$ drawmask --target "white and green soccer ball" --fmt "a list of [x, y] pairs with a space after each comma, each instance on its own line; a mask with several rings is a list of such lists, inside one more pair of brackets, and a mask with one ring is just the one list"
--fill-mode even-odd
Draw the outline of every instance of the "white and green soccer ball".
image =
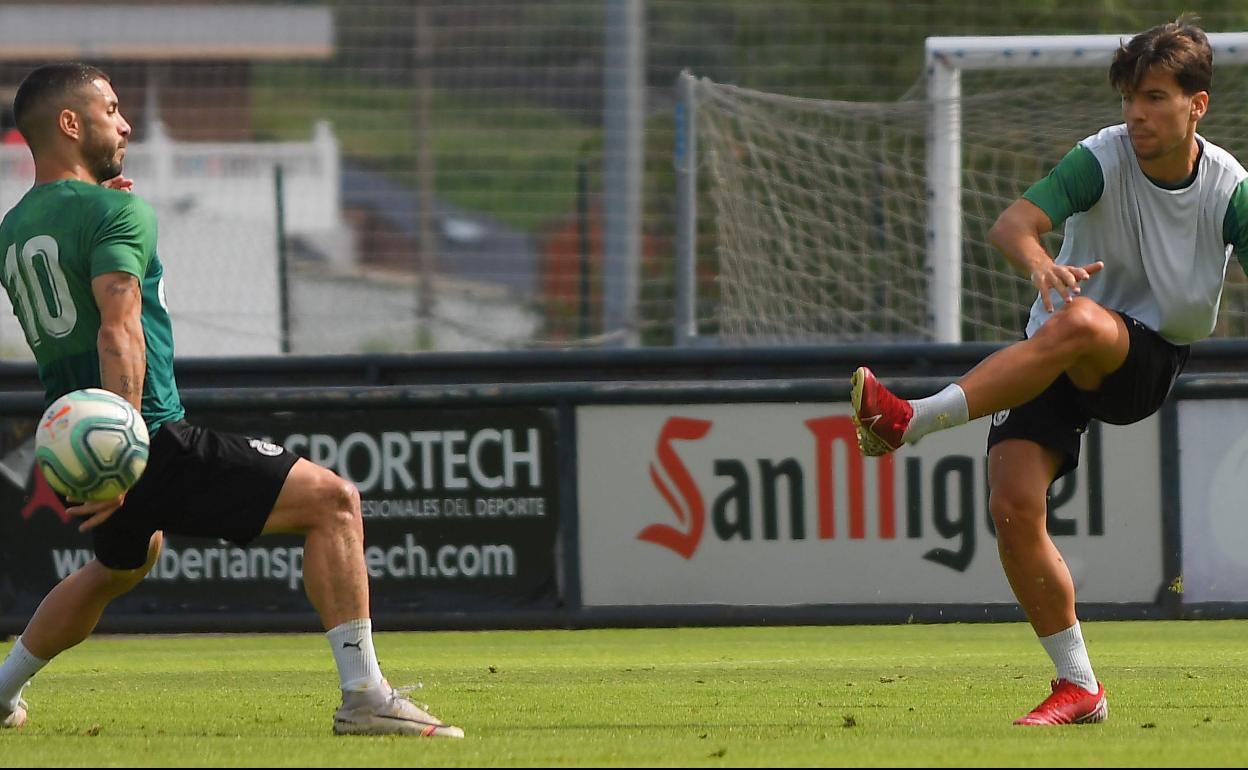
[[43, 414], [36, 432], [36, 462], [52, 488], [69, 499], [76, 501], [99, 501], [112, 499], [131, 488], [139, 479], [147, 465], [149, 453], [149, 434], [145, 422], [133, 405], [115, 393], [97, 388], [88, 388], [71, 392], [55, 400]]

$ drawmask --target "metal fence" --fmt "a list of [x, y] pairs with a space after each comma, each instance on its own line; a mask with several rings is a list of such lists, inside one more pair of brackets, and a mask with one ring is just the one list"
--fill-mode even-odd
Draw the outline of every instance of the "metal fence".
[[[238, 264], [224, 259], [177, 286], [174, 265], [254, 249], [270, 258], [278, 247], [270, 163], [288, 165], [285, 192], [292, 352], [309, 354], [512, 349], [559, 345], [671, 344], [675, 195], [673, 118], [676, 76], [682, 68], [721, 82], [790, 95], [832, 99], [893, 99], [920, 77], [925, 36], [948, 35], [1129, 31], [1165, 21], [1174, 11], [1156, 0], [1089, 6], [1067, 0], [1007, 11], [989, 0], [910, 2], [787, 0], [764, 4], [739, 0], [395, 0], [192, 3], [176, 0], [111, 5], [1, 0], [0, 5], [0, 101], [8, 101], [26, 71], [50, 57], [86, 59], [110, 71], [140, 148], [168, 142], [182, 154], [165, 167], [136, 153], [130, 166], [139, 193], [158, 197], [175, 181], [184, 191], [160, 207], [170, 294], [183, 351], [196, 354], [267, 353], [281, 348], [270, 293], [247, 300], [252, 309], [225, 307], [240, 285]], [[1202, 9], [1209, 30], [1235, 30], [1248, 25], [1242, 3], [1213, 0]], [[21, 358], [24, 345], [4, 334], [0, 355]], [[315, 146], [305, 178], [303, 162], [282, 153]], [[713, 263], [696, 276], [710, 293], [717, 283]], [[212, 330], [230, 340], [228, 350], [210, 345]], [[635, 220], [619, 221], [621, 206], [637, 211]], [[336, 157], [321, 155], [333, 139]]]

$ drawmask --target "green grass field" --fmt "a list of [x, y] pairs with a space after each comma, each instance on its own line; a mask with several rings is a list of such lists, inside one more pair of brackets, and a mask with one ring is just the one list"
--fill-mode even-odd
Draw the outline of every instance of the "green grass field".
[[376, 640], [383, 667], [394, 684], [425, 682], [416, 700], [430, 702], [433, 712], [467, 730], [465, 741], [331, 736], [330, 725], [338, 694], [326, 643], [319, 635], [244, 635], [96, 638], [62, 656], [27, 689], [32, 719], [22, 731], [0, 731], [0, 763], [7, 766], [517, 766], [639, 765], [754, 766], [860, 765], [1187, 766], [1242, 765], [1248, 757], [1248, 621], [1086, 623], [1083, 630], [1110, 701], [1110, 721], [1101, 725], [1058, 728], [1015, 728], [1009, 723], [1045, 696], [1051, 667], [1027, 625], [1005, 624], [484, 632], [383, 633]]

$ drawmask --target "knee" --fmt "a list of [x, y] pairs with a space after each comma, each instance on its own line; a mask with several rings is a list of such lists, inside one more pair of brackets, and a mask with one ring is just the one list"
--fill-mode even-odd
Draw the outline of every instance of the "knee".
[[1025, 495], [1015, 491], [1006, 490], [991, 490], [989, 501], [989, 508], [995, 527], [998, 539], [1002, 544], [1033, 539], [1044, 532], [1047, 515], [1047, 504], [1044, 498], [1035, 499], [1030, 495]]
[[1079, 297], [1067, 303], [1044, 324], [1037, 336], [1042, 332], [1048, 340], [1055, 344], [1078, 349], [1086, 349], [1112, 341], [1116, 331], [1116, 325], [1106, 309], [1090, 299]]
[[157, 562], [163, 542], [163, 532], [157, 531], [150, 536], [147, 556], [144, 564], [138, 568], [126, 570], [114, 569], [101, 566], [103, 571], [100, 582], [102, 591], [111, 599], [126, 593], [136, 587], [147, 575]]
[[140, 584], [146, 576], [151, 567], [153, 561], [138, 568], [128, 570], [111, 568], [97, 562], [92, 586], [94, 595], [110, 601], [127, 593]]
[[146, 570], [142, 568], [131, 570], [116, 570], [106, 567], [107, 575], [101, 586], [101, 592], [110, 599], [123, 595], [133, 589], [142, 581], [146, 574]]
[[318, 496], [319, 504], [316, 511], [316, 523], [323, 527], [335, 530], [346, 530], [362, 532], [363, 527], [359, 492], [355, 485], [328, 471], [318, 484], [321, 488]]

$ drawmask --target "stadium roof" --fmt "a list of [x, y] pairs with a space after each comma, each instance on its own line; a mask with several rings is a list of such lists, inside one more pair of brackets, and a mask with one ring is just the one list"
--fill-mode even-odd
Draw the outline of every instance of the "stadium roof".
[[180, 61], [189, 60], [239, 60], [329, 58], [333, 52], [333, 18], [330, 8], [245, 5], [200, 5], [144, 6], [102, 4], [92, 5], [29, 5], [0, 5], [0, 60], [59, 60], [63, 59]]

